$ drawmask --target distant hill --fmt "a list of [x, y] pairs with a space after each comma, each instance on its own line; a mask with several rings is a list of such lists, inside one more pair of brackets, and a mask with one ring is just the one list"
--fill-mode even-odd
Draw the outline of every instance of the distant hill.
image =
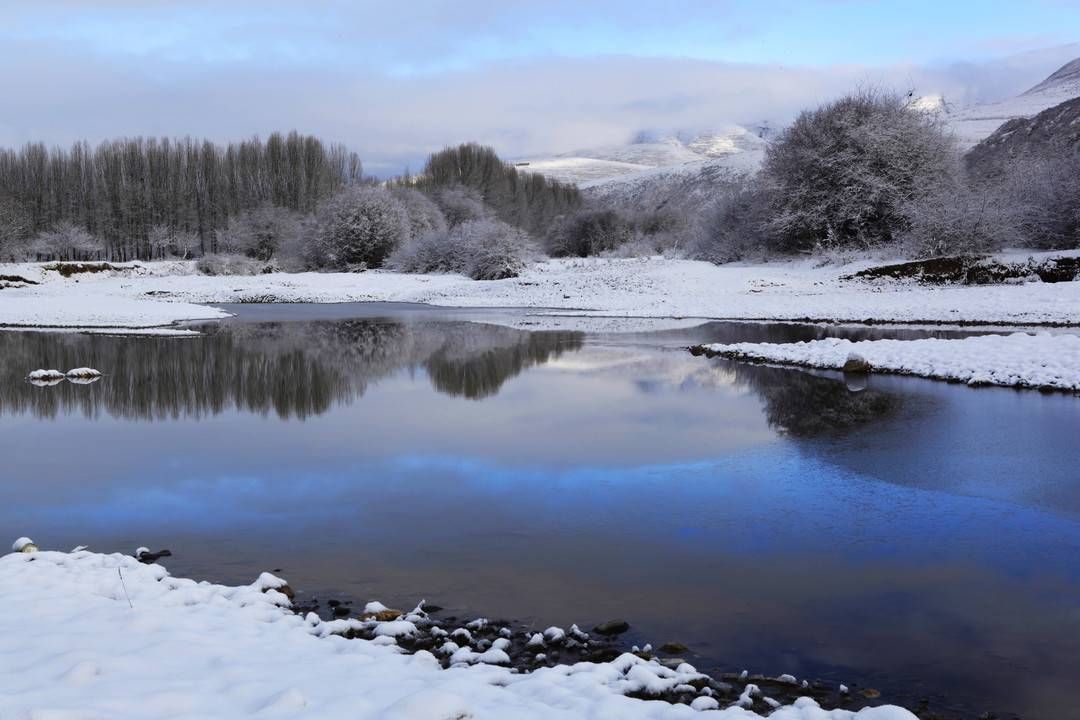
[[943, 104], [940, 111], [949, 128], [956, 134], [962, 150], [969, 150], [990, 136], [1005, 124], [1012, 120], [1031, 118], [1043, 111], [1080, 96], [1080, 57], [1063, 66], [1037, 85], [1015, 97], [993, 103], [982, 104], [954, 110]]
[[529, 170], [561, 180], [577, 183], [586, 199], [599, 199], [617, 204], [631, 204], [639, 208], [655, 208], [676, 204], [680, 206], [693, 205], [713, 197], [718, 187], [755, 171], [760, 167], [769, 139], [775, 134], [766, 123], [756, 127], [732, 126], [706, 132], [665, 134], [641, 133], [631, 142], [621, 145], [584, 149], [554, 157], [527, 160]]
[[[1016, 118], [1006, 122], [987, 138], [974, 147], [966, 156], [968, 167], [980, 173], [992, 172], [1010, 159], [1024, 154], [1046, 152], [1060, 152], [1070, 150], [1080, 150], [1080, 98], [1074, 98], [1037, 114], [1031, 118]], [[1062, 69], [1073, 67], [1074, 78], [1080, 81], [1080, 60]]]

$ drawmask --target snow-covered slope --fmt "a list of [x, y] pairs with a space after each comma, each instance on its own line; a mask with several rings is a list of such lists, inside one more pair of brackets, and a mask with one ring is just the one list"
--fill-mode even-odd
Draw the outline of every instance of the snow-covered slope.
[[752, 129], [741, 126], [732, 126], [721, 129], [693, 134], [654, 135], [641, 134], [628, 144], [585, 149], [554, 157], [524, 160], [528, 169], [563, 181], [574, 182], [584, 189], [596, 188], [612, 183], [638, 184], [643, 179], [655, 180], [670, 174], [692, 175], [706, 168], [728, 168], [737, 172], [753, 170], [761, 163], [769, 132], [767, 126]]
[[1080, 97], [1080, 57], [1066, 64], [1037, 85], [1018, 96], [997, 102], [977, 105], [957, 110], [951, 110], [945, 106], [943, 113], [948, 126], [956, 135], [963, 150], [969, 149], [988, 137], [1004, 123], [1015, 118], [1028, 118], [1071, 99]]

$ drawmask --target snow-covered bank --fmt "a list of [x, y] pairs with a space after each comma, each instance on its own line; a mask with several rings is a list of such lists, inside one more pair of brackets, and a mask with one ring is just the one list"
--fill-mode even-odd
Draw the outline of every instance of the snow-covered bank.
[[[605, 664], [582, 663], [516, 674], [507, 669], [483, 664], [443, 671], [430, 653], [401, 654], [387, 634], [383, 643], [347, 639], [323, 632], [332, 623], [301, 617], [283, 608], [289, 600], [276, 590], [282, 582], [265, 574], [251, 586], [229, 587], [170, 577], [160, 565], [142, 565], [132, 557], [79, 551], [14, 553], [0, 558], [0, 591], [6, 610], [0, 620], [0, 718], [234, 718], [256, 716], [358, 720], [368, 718], [421, 720], [545, 718], [634, 720], [695, 717], [698, 711], [690, 706], [630, 699], [623, 693], [692, 680], [697, 674], [686, 665], [675, 672], [627, 654]], [[768, 715], [774, 720], [915, 720], [911, 712], [888, 706], [854, 712], [822, 710], [805, 698]], [[734, 707], [715, 711], [710, 717], [746, 720], [761, 717], [754, 712]], [[713, 709], [717, 703], [705, 693], [694, 702], [699, 709]], [[759, 698], [754, 704], [764, 712], [772, 709]]]
[[1009, 335], [986, 335], [957, 339], [879, 340], [855, 342], [834, 338], [795, 343], [751, 343], [702, 345], [704, 352], [742, 360], [841, 370], [853, 355], [866, 361], [874, 372], [897, 373], [978, 385], [991, 385], [1080, 391], [1080, 336], [1068, 334], [1034, 334], [1014, 333]]
[[865, 261], [819, 266], [809, 260], [717, 266], [705, 262], [663, 259], [549, 259], [527, 268], [519, 278], [496, 281], [474, 281], [459, 275], [407, 275], [387, 272], [271, 274], [252, 276], [205, 276], [194, 274], [192, 263], [173, 262], [126, 265], [117, 271], [64, 276], [36, 265], [0, 265], [0, 274], [25, 276], [39, 284], [0, 289], [0, 325], [70, 327], [150, 327], [185, 319], [215, 319], [227, 314], [203, 304], [243, 302], [304, 302], [319, 303], [372, 301], [413, 302], [452, 307], [548, 308], [581, 315], [813, 321], [1027, 325], [1080, 325], [1080, 282], [1030, 283], [1015, 285], [929, 287], [911, 282], [887, 280], [869, 281], [844, 279], [876, 263]]

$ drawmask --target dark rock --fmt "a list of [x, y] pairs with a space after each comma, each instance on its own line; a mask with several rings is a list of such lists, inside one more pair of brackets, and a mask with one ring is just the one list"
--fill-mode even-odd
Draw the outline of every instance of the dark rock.
[[687, 646], [677, 642], [668, 642], [660, 646], [659, 651], [668, 654], [679, 654], [686, 653], [688, 650]]
[[866, 359], [856, 353], [850, 353], [841, 369], [845, 374], [864, 374], [871, 372], [871, 365]]
[[594, 628], [594, 632], [604, 636], [615, 636], [627, 632], [630, 627], [627, 621], [621, 619], [617, 619], [602, 623]]
[[348, 606], [339, 605], [333, 608], [333, 615], [336, 617], [346, 617], [351, 613], [351, 609]]
[[163, 557], [171, 557], [172, 555], [171, 551], [166, 548], [155, 553], [153, 552], [141, 552], [136, 558], [140, 563], [147, 564], [153, 564]]

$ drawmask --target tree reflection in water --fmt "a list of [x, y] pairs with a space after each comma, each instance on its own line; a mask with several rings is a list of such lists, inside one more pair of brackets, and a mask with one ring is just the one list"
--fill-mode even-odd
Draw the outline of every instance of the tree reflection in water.
[[[463, 322], [401, 322], [384, 319], [292, 323], [228, 324], [203, 327], [205, 335], [195, 338], [134, 337], [28, 332], [0, 332], [0, 412], [48, 417], [75, 412], [94, 418], [102, 413], [119, 418], [152, 419], [207, 416], [233, 410], [301, 419], [327, 411], [336, 403], [349, 403], [363, 395], [369, 384], [403, 369], [423, 368], [439, 392], [477, 400], [497, 393], [505, 382], [526, 369], [583, 346], [583, 335], [575, 332], [530, 332], [498, 326]], [[107, 373], [101, 382], [86, 387], [64, 383], [51, 387], [36, 387], [22, 380], [33, 368], [67, 368], [91, 365]]]

